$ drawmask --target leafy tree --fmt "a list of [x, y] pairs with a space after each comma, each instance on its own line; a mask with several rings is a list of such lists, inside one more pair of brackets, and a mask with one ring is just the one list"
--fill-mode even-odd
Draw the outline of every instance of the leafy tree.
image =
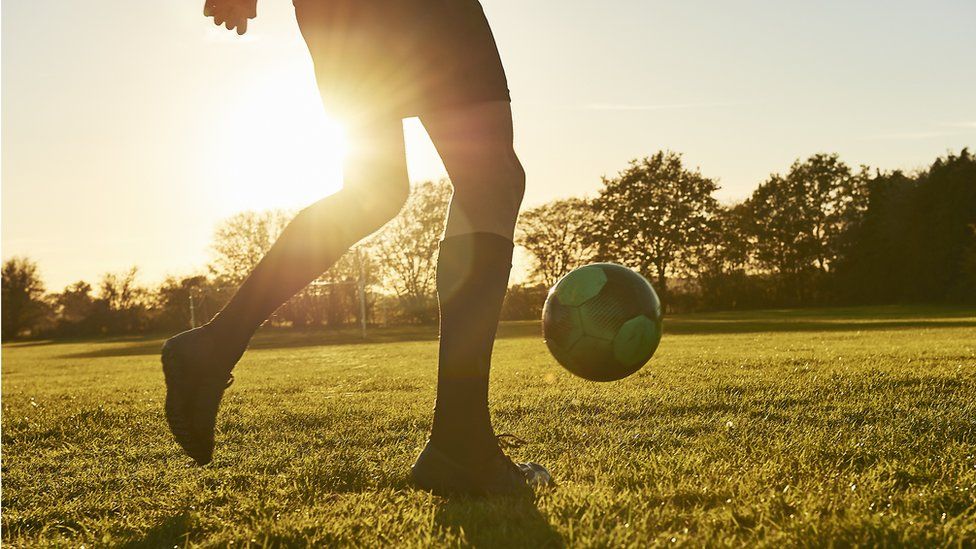
[[523, 284], [516, 284], [508, 288], [501, 313], [501, 320], [539, 320], [542, 315], [542, 309], [548, 293], [550, 286], [542, 284], [527, 285]]
[[817, 154], [802, 162], [797, 159], [785, 176], [774, 174], [757, 188], [747, 203], [752, 218], [751, 233], [754, 238], [756, 258], [763, 266], [778, 273], [795, 274], [812, 267], [827, 272], [840, 254], [843, 241], [841, 235], [857, 221], [867, 206], [867, 170], [863, 167], [860, 173], [855, 173], [834, 154]]
[[967, 251], [976, 245], [971, 227], [976, 223], [976, 157], [966, 148], [958, 155], [952, 154], [936, 159], [930, 168], [919, 175], [917, 186], [912, 194], [912, 206], [909, 219], [911, 234], [912, 257], [903, 265], [907, 270], [904, 282], [913, 289], [913, 299], [926, 301], [975, 302], [976, 298], [972, 292], [976, 287], [976, 281], [967, 278], [965, 267]]
[[746, 203], [751, 221], [748, 228], [754, 244], [753, 253], [760, 267], [779, 276], [782, 298], [793, 304], [809, 303], [823, 284], [824, 277], [836, 264], [849, 240], [846, 236], [859, 222], [867, 206], [867, 168], [862, 168], [857, 174], [835, 155], [817, 154], [802, 162], [797, 160], [786, 175], [774, 174], [757, 188]]
[[[167, 277], [154, 292], [155, 327], [171, 331], [183, 330], [201, 324], [210, 318], [206, 310], [207, 299], [211, 293], [210, 283], [205, 276], [196, 275], [181, 278]], [[191, 309], [191, 298], [193, 304]]]
[[835, 273], [838, 277], [839, 297], [847, 302], [876, 303], [910, 300], [912, 293], [912, 287], [906, 284], [906, 262], [910, 262], [915, 248], [915, 228], [907, 224], [913, 222], [914, 194], [918, 184], [917, 180], [898, 171], [884, 174], [879, 173], [867, 183], [867, 207], [859, 223], [847, 233], [847, 245], [843, 256], [839, 259]]
[[377, 262], [385, 284], [397, 297], [402, 309], [409, 317], [422, 322], [432, 321], [436, 314], [435, 284], [438, 243], [443, 233], [444, 222], [451, 196], [451, 186], [445, 181], [420, 183], [414, 187], [402, 212], [370, 241], [370, 249]]
[[973, 251], [976, 247], [976, 234], [972, 228], [976, 223], [976, 157], [965, 148], [960, 154], [937, 159], [929, 168], [913, 176], [896, 172], [878, 175], [869, 183], [868, 206], [862, 223], [853, 231], [841, 265], [841, 291], [848, 300], [856, 302], [942, 301], [961, 302], [976, 302], [976, 274], [971, 268]]
[[749, 274], [754, 238], [750, 238], [747, 228], [750, 224], [749, 210], [743, 202], [725, 207], [720, 207], [711, 221], [709, 236], [704, 242], [700, 252], [697, 270], [699, 291], [702, 304], [707, 308], [716, 309], [732, 309], [761, 305], [763, 297], [757, 279]]
[[627, 264], [652, 277], [656, 282], [656, 288], [663, 300], [667, 300], [668, 278], [694, 264], [696, 255], [708, 235], [711, 220], [719, 205], [712, 195], [719, 187], [713, 180], [703, 176], [699, 171], [685, 168], [680, 155], [669, 151], [661, 151], [649, 157], [632, 161], [629, 167], [613, 178], [603, 178], [603, 187], [594, 205], [603, 217], [593, 227], [590, 233], [600, 258]]
[[48, 309], [43, 297], [45, 291], [39, 272], [37, 264], [29, 259], [22, 257], [14, 257], [4, 262], [2, 269], [2, 338], [6, 340], [15, 338], [37, 327]]
[[57, 316], [55, 332], [58, 336], [70, 337], [89, 336], [99, 334], [98, 320], [95, 313], [96, 309], [96, 300], [92, 293], [92, 286], [85, 281], [79, 281], [68, 286], [60, 293], [54, 295], [53, 300], [55, 311]]
[[58, 314], [61, 320], [68, 323], [79, 323], [90, 316], [93, 308], [95, 299], [92, 294], [92, 289], [91, 285], [83, 281], [79, 281], [66, 287], [62, 293], [56, 295], [54, 299], [57, 307]]
[[571, 270], [588, 262], [596, 255], [596, 249], [588, 235], [589, 230], [595, 225], [597, 216], [590, 201], [578, 198], [570, 198], [550, 202], [524, 212], [520, 215], [517, 237], [517, 243], [527, 249], [535, 260], [533, 276], [546, 287], [551, 287], [561, 277]]

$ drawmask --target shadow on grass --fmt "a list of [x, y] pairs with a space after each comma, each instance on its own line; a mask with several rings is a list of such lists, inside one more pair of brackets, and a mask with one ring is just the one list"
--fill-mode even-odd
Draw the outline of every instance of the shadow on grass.
[[[694, 335], [798, 332], [848, 332], [961, 328], [976, 328], [976, 310], [959, 308], [874, 307], [870, 308], [775, 310], [676, 315], [664, 318], [665, 335]], [[261, 329], [252, 342], [250, 349], [298, 348], [331, 345], [372, 344], [437, 340], [437, 327], [433, 325], [412, 325], [369, 329], [365, 340], [357, 329], [346, 328], [338, 330], [322, 329], [302, 330], [280, 329]], [[163, 339], [159, 337], [134, 337], [90, 341], [100, 347], [90, 350], [65, 354], [61, 358], [90, 358], [153, 355], [158, 354]], [[543, 338], [539, 321], [507, 321], [499, 324], [498, 339]], [[32, 343], [15, 344], [24, 347]], [[33, 345], [47, 344], [49, 342], [38, 342]]]
[[968, 328], [976, 327], [976, 320], [902, 320], [892, 321], [794, 320], [714, 320], [673, 318], [665, 320], [665, 334], [683, 335], [799, 332], [844, 332], [877, 331], [904, 329], [923, 329]]
[[511, 498], [505, 497], [483, 499], [465, 498], [458, 497], [447, 500], [437, 511], [434, 519], [437, 526], [461, 536], [466, 544], [475, 547], [564, 547], [564, 541], [540, 512], [533, 501], [527, 498]]
[[186, 540], [189, 530], [189, 518], [187, 514], [181, 514], [165, 518], [151, 528], [141, 537], [129, 540], [119, 546], [128, 549], [147, 547], [182, 547], [186, 545]]

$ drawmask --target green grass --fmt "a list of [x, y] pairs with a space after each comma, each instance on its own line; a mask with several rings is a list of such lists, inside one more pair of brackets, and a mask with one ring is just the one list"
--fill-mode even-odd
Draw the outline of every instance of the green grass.
[[493, 414], [498, 432], [513, 432], [530, 441], [513, 455], [547, 464], [560, 484], [531, 503], [511, 500], [444, 499], [411, 489], [405, 473], [426, 438], [434, 395], [436, 345], [430, 328], [373, 333], [371, 342], [358, 342], [352, 334], [263, 333], [241, 364], [220, 416], [217, 460], [207, 468], [193, 468], [169, 438], [161, 411], [162, 377], [157, 358], [158, 340], [141, 339], [50, 344], [16, 344], [3, 347], [3, 543], [10, 546], [69, 545], [281, 545], [514, 546], [783, 545], [976, 545], [976, 310], [877, 308], [696, 315], [668, 318], [666, 335], [653, 361], [635, 376], [613, 384], [586, 383], [561, 370], [548, 355], [534, 323], [505, 324], [496, 347], [492, 389]]

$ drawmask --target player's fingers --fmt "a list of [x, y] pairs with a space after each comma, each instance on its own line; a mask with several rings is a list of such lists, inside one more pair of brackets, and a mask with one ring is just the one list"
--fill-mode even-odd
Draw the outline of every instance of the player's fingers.
[[239, 34], [243, 34], [242, 28], [246, 25], [247, 19], [240, 11], [235, 10], [228, 18], [228, 30], [232, 30], [236, 29]]
[[238, 25], [237, 30], [238, 35], [242, 35], [245, 34], [247, 27], [247, 22], [248, 22], [247, 18], [243, 18]]
[[214, 24], [218, 26], [223, 25], [226, 19], [226, 13], [219, 11], [213, 14]]
[[214, 5], [213, 0], [205, 0], [203, 9], [203, 13], [205, 17], [209, 17], [213, 15], [214, 9]]

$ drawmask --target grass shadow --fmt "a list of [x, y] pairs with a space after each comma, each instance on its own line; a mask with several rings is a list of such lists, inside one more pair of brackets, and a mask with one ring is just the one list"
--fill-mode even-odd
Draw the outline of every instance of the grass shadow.
[[[370, 329], [364, 339], [358, 329], [342, 329], [338, 330], [312, 329], [265, 328], [259, 331], [249, 346], [251, 350], [270, 349], [281, 349], [336, 345], [375, 344], [420, 341], [436, 341], [438, 334], [437, 325], [412, 325], [408, 326]], [[82, 359], [158, 355], [165, 337], [151, 337], [100, 339], [87, 341], [96, 344], [110, 344], [93, 350], [62, 354], [59, 358], [78, 358]], [[502, 322], [497, 333], [500, 339], [534, 337], [541, 339], [541, 325], [535, 321]], [[38, 342], [34, 345], [50, 344]]]
[[[976, 328], [976, 310], [969, 308], [891, 307], [819, 309], [794, 309], [685, 314], [667, 316], [664, 321], [664, 335], [688, 335], [811, 332], [850, 332], [921, 329]], [[337, 345], [372, 344], [437, 340], [437, 325], [409, 325], [405, 326], [370, 328], [365, 339], [357, 328], [323, 329], [262, 328], [251, 343], [250, 349], [279, 349]], [[60, 358], [92, 358], [158, 355], [164, 337], [159, 336], [89, 340], [100, 346], [95, 349], [65, 354]], [[498, 339], [543, 338], [540, 321], [503, 321], [498, 328]], [[48, 345], [50, 341], [13, 344], [17, 346]]]
[[140, 537], [126, 541], [118, 546], [127, 549], [133, 549], [147, 547], [181, 547], [185, 545], [187, 536], [189, 532], [189, 517], [185, 512], [181, 514], [167, 517], [157, 523]]
[[479, 548], [503, 547], [507, 548], [524, 547], [538, 548], [545, 547], [564, 547], [565, 543], [560, 535], [540, 512], [532, 499], [520, 497], [471, 498], [465, 497], [449, 498], [436, 512], [434, 521], [437, 526], [462, 536], [464, 544]]
[[914, 319], [883, 321], [855, 321], [807, 319], [803, 320], [785, 319], [745, 320], [695, 319], [669, 318], [665, 320], [665, 335], [693, 335], [798, 332], [844, 332], [879, 331], [901, 329], [924, 329], [969, 328], [976, 327], [976, 320], [928, 320]]

